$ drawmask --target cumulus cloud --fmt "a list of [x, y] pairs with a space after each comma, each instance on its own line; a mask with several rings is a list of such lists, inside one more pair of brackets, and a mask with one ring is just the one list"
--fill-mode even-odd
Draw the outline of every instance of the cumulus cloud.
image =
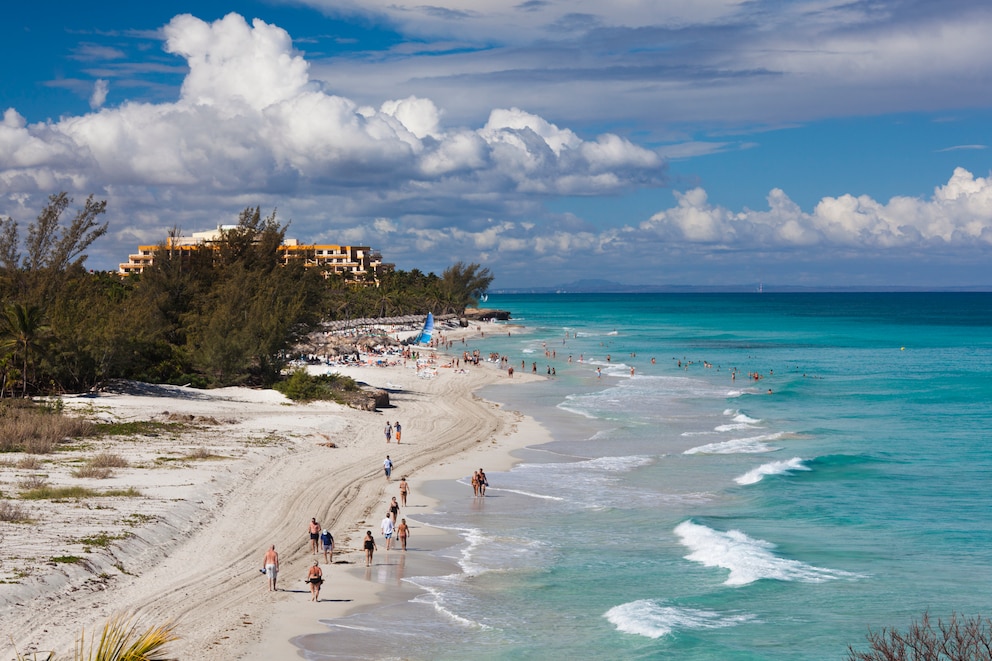
[[928, 245], [961, 246], [992, 244], [992, 178], [977, 177], [963, 168], [956, 168], [946, 185], [937, 187], [931, 199], [895, 197], [883, 204], [867, 196], [824, 197], [811, 212], [803, 212], [783, 191], [776, 189], [768, 193], [768, 211], [745, 210], [737, 212], [708, 203], [705, 191], [700, 188], [676, 194], [677, 206], [657, 213], [639, 226], [640, 230], [664, 240], [735, 247], [768, 249], [808, 246], [897, 249], [901, 247], [921, 248]]
[[[293, 48], [289, 35], [278, 26], [232, 14], [211, 23], [188, 15], [176, 16], [163, 30], [166, 51], [186, 59], [189, 69], [177, 99], [163, 103], [125, 102], [105, 108], [107, 84], [94, 86], [93, 113], [30, 125], [15, 109], [6, 110], [0, 123], [0, 214], [25, 221], [34, 216], [49, 193], [64, 190], [81, 197], [91, 192], [108, 200], [109, 244], [101, 244], [98, 267], [113, 267], [140, 243], [157, 243], [173, 225], [191, 232], [234, 220], [244, 206], [276, 207], [300, 240], [375, 246], [402, 268], [441, 269], [457, 260], [483, 262], [511, 284], [588, 273], [591, 264], [619, 277], [637, 268], [633, 281], [664, 278], [667, 268], [702, 282], [716, 271], [693, 271], [687, 255], [705, 266], [734, 252], [840, 248], [852, 255], [902, 254], [935, 246], [987, 247], [992, 237], [992, 183], [960, 168], [930, 199], [897, 197], [883, 203], [862, 195], [824, 198], [811, 210], [802, 210], [783, 190], [770, 191], [767, 210], [731, 210], [710, 202], [703, 188], [676, 193], [676, 203], [643, 221], [621, 217], [599, 224], [574, 213], [552, 210], [554, 200], [616, 196], [635, 189], [658, 188], [667, 182], [666, 166], [661, 154], [613, 133], [590, 136], [521, 105], [495, 106], [473, 126], [451, 121], [447, 108], [432, 98], [408, 92], [358, 101], [315, 79], [309, 62]], [[713, 2], [713, 11], [731, 11], [733, 3]]]
[[[32, 168], [16, 173], [40, 182], [55, 177], [73, 177], [95, 184], [180, 185], [238, 194], [283, 190], [290, 187], [390, 182], [398, 187], [417, 180], [427, 186], [453, 176], [471, 177], [473, 186], [493, 191], [524, 190], [622, 189], [630, 183], [619, 178], [605, 180], [600, 175], [605, 165], [639, 171], [638, 178], [663, 180], [661, 156], [616, 136], [601, 136], [591, 143], [538, 117], [517, 111], [493, 111], [493, 117], [526, 118], [521, 121], [493, 121], [479, 129], [441, 126], [442, 113], [431, 100], [414, 97], [383, 101], [378, 109], [361, 106], [347, 98], [325, 92], [308, 76], [308, 62], [294, 49], [286, 31], [255, 18], [251, 25], [233, 13], [211, 24], [189, 15], [176, 16], [164, 29], [166, 51], [185, 57], [190, 67], [177, 102], [158, 104], [124, 103], [119, 108], [45, 124], [11, 128], [13, 140], [36, 145]], [[94, 108], [105, 101], [106, 83], [98, 83], [93, 96]], [[516, 166], [528, 162], [527, 179], [520, 179]], [[67, 149], [75, 154], [67, 163], [64, 157]], [[8, 158], [7, 168], [18, 164]]]

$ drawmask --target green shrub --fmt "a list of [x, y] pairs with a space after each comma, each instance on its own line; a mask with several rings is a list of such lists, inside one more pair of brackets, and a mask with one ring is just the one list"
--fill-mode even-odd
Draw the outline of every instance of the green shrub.
[[273, 387], [291, 400], [305, 402], [317, 400], [341, 401], [343, 392], [353, 392], [359, 390], [359, 386], [352, 378], [337, 374], [312, 375], [302, 368], [294, 371], [283, 381], [276, 383]]
[[56, 487], [50, 486], [39, 486], [41, 487], [27, 489], [21, 493], [21, 498], [25, 500], [52, 500], [75, 499], [93, 497], [101, 495], [100, 493], [92, 489], [79, 486]]

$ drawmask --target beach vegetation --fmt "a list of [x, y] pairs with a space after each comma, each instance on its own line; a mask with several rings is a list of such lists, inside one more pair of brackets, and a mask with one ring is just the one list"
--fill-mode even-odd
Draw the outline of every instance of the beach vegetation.
[[[141, 631], [134, 615], [118, 614], [107, 621], [96, 635], [87, 636], [85, 630], [77, 638], [71, 661], [164, 661], [175, 658], [167, 649], [167, 645], [179, 639], [175, 632], [175, 624], [169, 623], [152, 625]], [[15, 652], [16, 661], [59, 661], [59, 657], [53, 652], [36, 652], [29, 656]]]
[[343, 403], [348, 402], [348, 395], [360, 391], [360, 387], [354, 379], [336, 373], [332, 374], [311, 375], [305, 369], [297, 369], [292, 372], [287, 379], [274, 385], [274, 388], [290, 399], [299, 402], [304, 402], [320, 400], [327, 400]]
[[217, 455], [208, 449], [203, 447], [199, 447], [185, 454], [182, 459], [187, 460], [202, 460], [221, 459], [226, 458], [221, 455]]
[[93, 423], [93, 431], [95, 436], [157, 436], [163, 432], [178, 432], [185, 428], [185, 424], [178, 422], [166, 422], [147, 420], [143, 421], [125, 421], [105, 423], [101, 422]]
[[22, 490], [19, 498], [26, 500], [69, 500], [86, 498], [101, 495], [98, 491], [86, 487], [78, 486], [69, 486], [57, 487], [46, 484], [39, 486], [27, 488], [22, 484]]
[[56, 450], [67, 438], [90, 436], [93, 430], [93, 424], [87, 420], [54, 412], [50, 406], [40, 406], [29, 400], [6, 400], [0, 404], [0, 452], [23, 452], [31, 454], [47, 454]]
[[130, 465], [127, 459], [117, 454], [108, 452], [101, 452], [90, 459], [88, 465], [97, 468], [124, 468]]
[[108, 548], [113, 542], [126, 539], [130, 537], [131, 533], [123, 533], [114, 535], [104, 532], [74, 540], [74, 543], [80, 544], [85, 547], [86, 552], [90, 552], [94, 547], [99, 548]]
[[56, 556], [51, 558], [50, 562], [56, 563], [67, 564], [74, 564], [82, 562], [82, 558], [77, 556], [67, 555], [65, 556]]
[[919, 621], [913, 621], [905, 633], [893, 629], [869, 630], [866, 635], [869, 647], [868, 651], [858, 651], [849, 645], [848, 661], [973, 661], [992, 658], [992, 620], [980, 616], [966, 617], [952, 614], [949, 620], [938, 619], [936, 625], [926, 611]]
[[38, 470], [43, 466], [41, 461], [36, 455], [28, 455], [18, 460], [15, 465], [17, 469], [28, 470]]
[[7, 500], [0, 500], [0, 521], [11, 523], [29, 523], [31, 520], [26, 511], [20, 504], [11, 502]]
[[109, 468], [103, 467], [97, 467], [90, 465], [84, 465], [72, 471], [72, 476], [78, 478], [101, 479], [108, 479], [113, 475], [113, 471]]

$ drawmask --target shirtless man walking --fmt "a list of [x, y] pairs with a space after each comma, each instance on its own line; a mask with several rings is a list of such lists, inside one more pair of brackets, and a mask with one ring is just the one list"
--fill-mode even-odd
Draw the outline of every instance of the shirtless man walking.
[[263, 561], [263, 565], [268, 579], [269, 591], [276, 591], [276, 583], [279, 566], [279, 557], [275, 549], [274, 543], [265, 554]]
[[319, 536], [321, 531], [321, 527], [314, 517], [312, 519], [308, 527], [310, 540], [310, 546], [312, 554], [315, 555], [319, 552], [318, 544]]

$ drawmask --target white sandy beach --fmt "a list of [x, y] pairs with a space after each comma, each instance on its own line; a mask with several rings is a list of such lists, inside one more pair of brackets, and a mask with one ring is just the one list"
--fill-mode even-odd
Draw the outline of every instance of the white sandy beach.
[[[64, 397], [65, 406], [96, 418], [121, 421], [185, 421], [182, 430], [166, 429], [156, 436], [98, 441], [42, 458], [41, 469], [0, 468], [0, 489], [9, 496], [23, 479], [42, 473], [52, 485], [78, 484], [101, 490], [136, 487], [141, 496], [88, 498], [69, 502], [25, 501], [32, 524], [1, 523], [0, 633], [22, 654], [47, 649], [66, 655], [81, 630], [91, 631], [117, 612], [137, 613], [144, 624], [175, 620], [180, 639], [169, 647], [178, 659], [272, 659], [296, 657], [293, 636], [324, 630], [318, 620], [337, 617], [377, 603], [385, 590], [396, 589], [366, 576], [361, 541], [365, 529], [372, 529], [380, 546], [376, 562], [396, 561], [397, 550], [387, 556], [377, 527], [402, 475], [408, 476], [418, 513], [426, 511], [418, 486], [431, 479], [460, 479], [481, 466], [492, 472], [512, 466], [511, 450], [549, 440], [539, 424], [472, 394], [489, 383], [512, 384], [541, 377], [517, 373], [512, 380], [490, 363], [460, 371], [441, 367], [433, 379], [418, 378], [411, 362], [408, 367], [348, 367], [340, 370], [367, 384], [390, 389], [391, 408], [368, 413], [329, 403], [293, 404], [277, 392], [232, 388], [203, 391], [171, 386], [135, 386], [138, 391]], [[306, 526], [312, 516], [334, 534], [337, 551], [330, 566], [321, 562], [325, 580], [320, 603], [312, 603], [303, 579], [312, 560]], [[85, 459], [105, 450], [127, 457], [131, 465], [105, 480], [74, 478], [70, 472]], [[280, 591], [271, 593], [258, 569], [270, 543], [281, 553]], [[420, 554], [448, 537], [417, 525], [411, 538]], [[386, 444], [382, 431], [386, 420], [403, 423], [403, 444]], [[393, 480], [386, 482], [381, 465], [387, 453], [395, 461]], [[75, 564], [50, 560], [64, 555], [82, 558]], [[199, 447], [218, 458], [194, 458]], [[16, 658], [12, 647], [2, 658]]]

